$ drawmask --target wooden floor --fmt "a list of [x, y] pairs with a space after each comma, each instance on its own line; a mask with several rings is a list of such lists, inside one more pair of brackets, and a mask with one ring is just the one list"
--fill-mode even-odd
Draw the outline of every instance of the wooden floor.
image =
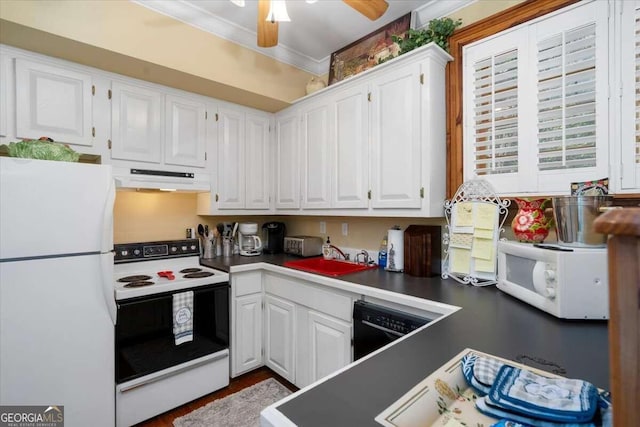
[[237, 392], [269, 378], [275, 379], [292, 391], [297, 391], [298, 388], [268, 368], [264, 367], [250, 372], [236, 378], [231, 378], [229, 386], [190, 402], [173, 410], [164, 413], [141, 423], [136, 425], [139, 427], [172, 427], [174, 419], [187, 414], [213, 401]]

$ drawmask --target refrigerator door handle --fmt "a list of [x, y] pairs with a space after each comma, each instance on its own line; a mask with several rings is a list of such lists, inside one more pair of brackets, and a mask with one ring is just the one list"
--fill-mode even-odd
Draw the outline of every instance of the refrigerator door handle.
[[101, 264], [102, 276], [101, 281], [102, 285], [102, 289], [106, 307], [113, 324], [116, 325], [117, 315], [117, 308], [115, 300], [113, 279], [113, 260], [114, 256], [113, 252], [108, 252], [110, 253], [101, 254]]
[[113, 250], [113, 212], [116, 192], [115, 189], [115, 180], [110, 179], [109, 187], [107, 192], [103, 214], [103, 224], [101, 246], [101, 252], [105, 253]]

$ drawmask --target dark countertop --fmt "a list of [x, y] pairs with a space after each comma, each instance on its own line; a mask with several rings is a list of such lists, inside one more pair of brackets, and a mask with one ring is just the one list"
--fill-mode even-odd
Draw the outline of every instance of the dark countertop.
[[[607, 321], [561, 320], [499, 291], [495, 286], [481, 287], [460, 284], [452, 279], [422, 278], [379, 270], [367, 271], [341, 276], [341, 280], [458, 306], [462, 309], [371, 358], [312, 388], [276, 408], [299, 426], [378, 426], [374, 418], [419, 382], [465, 348], [471, 348], [565, 376], [587, 380], [599, 387], [608, 389], [609, 370]], [[258, 262], [264, 262], [281, 265], [287, 260], [296, 258], [284, 255], [265, 255], [256, 257], [235, 257], [201, 260], [204, 265], [228, 271], [230, 266]]]

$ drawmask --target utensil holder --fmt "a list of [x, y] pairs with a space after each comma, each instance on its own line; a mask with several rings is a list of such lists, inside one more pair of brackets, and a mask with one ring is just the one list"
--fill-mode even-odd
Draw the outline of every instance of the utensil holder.
[[216, 253], [215, 242], [214, 240], [205, 239], [204, 244], [204, 253], [203, 258], [208, 259], [212, 259], [216, 257]]

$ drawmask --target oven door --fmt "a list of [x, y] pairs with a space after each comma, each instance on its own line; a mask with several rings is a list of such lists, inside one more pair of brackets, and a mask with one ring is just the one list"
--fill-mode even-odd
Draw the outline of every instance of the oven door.
[[228, 282], [188, 289], [194, 291], [193, 328], [193, 340], [176, 346], [173, 331], [173, 320], [172, 293], [155, 294], [119, 301], [115, 335], [116, 383], [121, 383], [226, 349], [229, 344], [229, 286]]

